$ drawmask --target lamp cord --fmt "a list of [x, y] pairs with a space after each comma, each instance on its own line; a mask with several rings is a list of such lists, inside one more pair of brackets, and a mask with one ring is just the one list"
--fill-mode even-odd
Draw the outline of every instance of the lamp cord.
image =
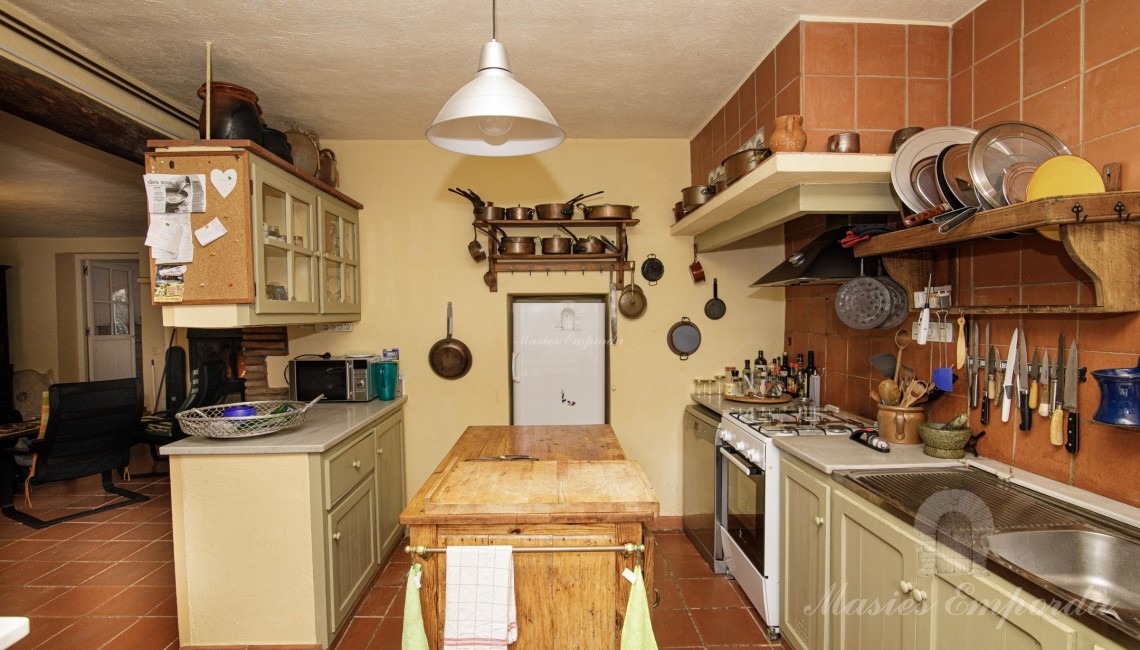
[[496, 40], [496, 0], [492, 0], [492, 40]]

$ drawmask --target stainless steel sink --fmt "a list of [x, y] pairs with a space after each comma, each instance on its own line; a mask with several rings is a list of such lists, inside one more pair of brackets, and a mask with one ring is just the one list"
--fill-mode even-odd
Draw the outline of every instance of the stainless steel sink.
[[1140, 610], [1140, 544], [1117, 536], [1088, 530], [1028, 530], [988, 534], [983, 539], [990, 552], [1021, 569], [1088, 601], [1103, 605], [1113, 610]]

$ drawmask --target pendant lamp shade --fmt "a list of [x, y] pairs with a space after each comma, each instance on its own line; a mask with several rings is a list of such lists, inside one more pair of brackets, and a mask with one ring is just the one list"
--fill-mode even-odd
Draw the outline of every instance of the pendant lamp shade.
[[478, 72], [475, 78], [456, 92], [442, 108], [426, 135], [430, 142], [446, 150], [464, 154], [484, 156], [515, 156], [533, 154], [553, 148], [564, 140], [565, 134], [541, 100], [514, 78], [510, 71], [506, 50], [502, 44], [493, 39], [482, 47]]

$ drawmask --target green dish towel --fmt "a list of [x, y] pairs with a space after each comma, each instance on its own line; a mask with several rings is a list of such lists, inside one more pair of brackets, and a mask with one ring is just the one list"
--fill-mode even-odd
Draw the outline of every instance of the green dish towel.
[[621, 637], [621, 650], [659, 650], [653, 632], [645, 586], [642, 574], [642, 569], [639, 564], [634, 571], [635, 576], [626, 610]]
[[404, 609], [404, 621], [402, 633], [402, 650], [429, 650], [422, 614], [419, 592], [419, 581], [422, 570], [422, 565], [418, 563], [412, 565], [408, 575]]

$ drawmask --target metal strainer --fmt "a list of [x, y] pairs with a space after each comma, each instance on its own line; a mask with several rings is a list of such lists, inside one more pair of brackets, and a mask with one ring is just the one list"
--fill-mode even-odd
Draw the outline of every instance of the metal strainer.
[[842, 322], [853, 329], [867, 330], [880, 326], [891, 314], [893, 303], [892, 292], [876, 278], [861, 276], [847, 281], [839, 289], [836, 295], [835, 304], [836, 313]]

